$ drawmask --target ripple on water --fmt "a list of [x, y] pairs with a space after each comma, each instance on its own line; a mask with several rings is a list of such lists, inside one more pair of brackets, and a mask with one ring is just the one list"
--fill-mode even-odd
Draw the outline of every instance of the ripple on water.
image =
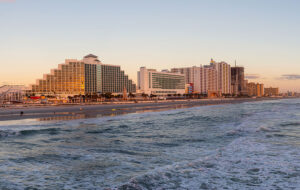
[[188, 108], [162, 112], [124, 115], [120, 116], [47, 123], [19, 123], [0, 127], [0, 189], [103, 189], [107, 188], [122, 189], [249, 189], [296, 189], [300, 187], [300, 152], [299, 135], [300, 127], [298, 118], [300, 111], [295, 105], [299, 104], [299, 100], [282, 100], [269, 102], [256, 102], [239, 104]]
[[132, 178], [128, 183], [115, 188], [116, 189], [201, 189], [253, 189], [257, 187], [268, 189], [273, 189], [271, 188], [293, 189], [299, 187], [300, 163], [295, 163], [295, 157], [300, 156], [300, 152], [299, 152], [291, 158], [288, 153], [280, 158], [276, 155], [269, 155], [270, 147], [258, 142], [253, 138], [244, 137], [235, 140], [227, 146], [219, 150], [219, 152], [212, 156], [188, 162], [176, 163], [176, 164], [157, 169], [144, 175]]

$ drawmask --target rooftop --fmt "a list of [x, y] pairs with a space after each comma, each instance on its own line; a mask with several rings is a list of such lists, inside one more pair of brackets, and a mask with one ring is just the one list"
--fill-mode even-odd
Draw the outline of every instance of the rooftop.
[[99, 57], [92, 54], [88, 54], [90, 55], [87, 55], [83, 58], [97, 58]]

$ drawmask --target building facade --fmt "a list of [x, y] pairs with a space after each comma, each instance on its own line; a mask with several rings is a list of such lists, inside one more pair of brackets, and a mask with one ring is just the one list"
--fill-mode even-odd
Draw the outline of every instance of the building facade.
[[195, 81], [194, 73], [195, 68], [198, 68], [195, 66], [191, 67], [179, 68], [173, 68], [171, 69], [171, 73], [179, 73], [184, 75], [185, 76], [185, 80], [186, 84], [194, 83]]
[[108, 65], [101, 65], [101, 82], [102, 80], [101, 86], [102, 84], [101, 91], [103, 93], [109, 92], [116, 93], [123, 93], [124, 89], [125, 88], [128, 93], [132, 92], [136, 92], [136, 86], [133, 82], [133, 81], [129, 79], [128, 75], [126, 75], [124, 71], [120, 69], [120, 66]]
[[265, 92], [264, 94], [264, 84], [259, 84], [258, 82], [257, 87], [258, 89], [259, 87], [258, 93], [259, 91], [258, 96], [262, 96], [260, 97], [264, 96]]
[[108, 65], [104, 65], [99, 61], [97, 56], [91, 54], [84, 57], [83, 60], [67, 59], [64, 64], [60, 64], [57, 69], [53, 69], [50, 74], [44, 75], [43, 79], [39, 79], [36, 84], [31, 86], [30, 92], [35, 94], [52, 95], [63, 95], [68, 96], [77, 95], [107, 93], [107, 92], [114, 93], [122, 93], [125, 87], [128, 92], [136, 92], [136, 86], [120, 68], [120, 66]]
[[264, 88], [265, 97], [266, 96], [278, 96], [279, 94], [279, 88], [274, 88], [270, 87], [268, 88]]
[[264, 96], [264, 85], [262, 84], [251, 82], [249, 83], [247, 83], [247, 92], [248, 96], [255, 96], [260, 97]]
[[211, 58], [210, 66], [215, 69], [216, 69], [217, 73], [217, 90], [221, 92], [223, 94], [231, 94], [231, 66], [225, 62], [217, 62], [212, 59]]
[[194, 93], [204, 94], [208, 94], [210, 92], [217, 92], [218, 90], [217, 81], [218, 83], [218, 75], [217, 70], [211, 67], [196, 67], [194, 70]]
[[233, 95], [247, 95], [247, 91], [245, 78], [244, 71], [244, 67], [231, 67], [231, 91]]
[[172, 68], [171, 71], [173, 73], [179, 73], [184, 75], [185, 76], [185, 80], [187, 84], [192, 84], [193, 88], [191, 89], [193, 89], [192, 93], [204, 94], [208, 94], [208, 91], [214, 91], [214, 92], [218, 91], [217, 85], [218, 79], [218, 74], [216, 69], [210, 66], [202, 66], [198, 67], [194, 66], [193, 67], [179, 68]]
[[219, 94], [231, 94], [231, 69], [230, 65], [225, 62], [215, 62], [212, 58], [210, 64], [211, 65], [196, 67], [197, 66], [182, 68], [172, 68], [171, 71], [173, 73], [180, 73], [184, 75], [185, 77], [186, 83], [193, 83], [194, 85], [194, 93], [207, 94], [209, 90], [210, 91], [216, 92]]
[[141, 92], [149, 95], [151, 94], [158, 95], [179, 94], [184, 94], [185, 92], [185, 76], [182, 74], [166, 72], [159, 72], [153, 69], [148, 69], [145, 67], [141, 67], [140, 70], [137, 75], [138, 75], [138, 87]]
[[43, 78], [44, 79], [41, 79], [37, 80], [36, 84], [31, 86], [31, 92], [37, 94], [49, 94], [53, 95], [60, 94], [84, 94], [85, 92], [85, 65], [82, 61], [72, 60], [66, 60], [64, 64], [60, 64], [57, 69], [53, 69], [50, 74], [45, 74]]
[[185, 94], [192, 94], [194, 91], [194, 84], [192, 83], [187, 83], [189, 84], [185, 84]]
[[102, 79], [101, 70], [102, 65], [98, 64], [85, 64], [85, 93], [87, 94], [91, 94], [99, 92], [102, 92]]

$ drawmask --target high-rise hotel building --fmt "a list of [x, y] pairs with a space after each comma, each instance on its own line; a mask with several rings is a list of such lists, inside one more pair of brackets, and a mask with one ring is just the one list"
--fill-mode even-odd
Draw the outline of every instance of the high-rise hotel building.
[[213, 68], [208, 66], [203, 66], [205, 67], [198, 67], [194, 68], [194, 89], [195, 93], [206, 94], [210, 93], [211, 92], [218, 92], [217, 80], [218, 75], [217, 70]]
[[194, 75], [194, 71], [196, 67], [197, 66], [195, 66], [191, 67], [177, 68], [172, 68], [171, 71], [173, 73], [179, 73], [184, 75], [185, 76], [185, 80], [186, 84], [191, 84], [192, 82], [192, 85], [195, 81]]
[[232, 94], [235, 95], [247, 95], [247, 87], [245, 77], [244, 71], [244, 67], [238, 67], [236, 66], [231, 68], [231, 76]]
[[185, 92], [185, 76], [182, 74], [173, 73], [167, 72], [159, 72], [154, 69], [148, 69], [145, 67], [141, 67], [140, 70], [137, 75], [138, 75], [138, 88], [141, 92], [149, 95], [151, 94], [158, 95], [179, 94], [184, 94]]
[[91, 54], [86, 56], [85, 56], [83, 60], [67, 59], [64, 64], [60, 64], [57, 69], [53, 69], [50, 74], [45, 74], [43, 79], [37, 80], [37, 84], [33, 85], [32, 84], [31, 93], [50, 95], [80, 95], [88, 94], [105, 93], [109, 92], [114, 93], [122, 93], [125, 87], [128, 92], [136, 92], [136, 86], [120, 68], [120, 66], [111, 65], [107, 65], [103, 64], [99, 61], [97, 56]]
[[187, 82], [187, 84], [189, 84], [193, 86], [193, 93], [208, 94], [209, 90], [211, 93], [212, 91], [216, 92], [218, 90], [217, 87], [217, 79], [218, 75], [217, 74], [217, 70], [209, 66], [204, 66], [199, 67], [193, 66], [194, 67], [176, 68], [172, 68], [171, 71], [173, 73], [179, 73], [184, 75]]
[[210, 66], [215, 69], [217, 70], [217, 87], [218, 91], [219, 91], [223, 94], [231, 94], [231, 66], [225, 62], [217, 62], [212, 59], [211, 58]]
[[230, 94], [231, 92], [231, 69], [230, 65], [224, 62], [215, 62], [212, 58], [210, 64], [211, 65], [208, 65], [197, 67], [196, 66], [183, 68], [172, 68], [171, 71], [173, 73], [179, 73], [184, 74], [186, 80], [188, 84], [192, 84], [193, 85], [194, 93], [208, 94], [208, 92], [215, 92], [218, 94]]

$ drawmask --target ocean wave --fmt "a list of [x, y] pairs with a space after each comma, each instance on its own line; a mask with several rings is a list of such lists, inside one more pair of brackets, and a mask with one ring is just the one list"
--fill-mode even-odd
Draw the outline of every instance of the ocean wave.
[[88, 134], [99, 134], [111, 132], [114, 130], [110, 128], [105, 128], [107, 129], [92, 130], [85, 132]]
[[14, 131], [10, 130], [2, 131], [0, 129], [0, 138], [9, 137], [15, 136], [19, 136], [20, 134], [20, 132], [18, 131]]
[[162, 142], [158, 143], [158, 142], [153, 144], [156, 146], [163, 147], [170, 147], [168, 148], [173, 147], [182, 146], [180, 145], [182, 144], [178, 143], [173, 142], [175, 143], [171, 142]]
[[255, 103], [236, 104], [211, 107], [203, 107], [181, 110], [124, 115], [113, 117], [107, 117], [47, 123], [14, 124], [0, 127], [1, 156], [0, 189], [103, 189], [107, 188], [118, 189], [186, 189], [190, 190], [199, 189], [294, 189], [300, 188], [300, 160], [299, 127], [294, 124], [298, 122], [299, 112], [295, 111], [296, 107], [280, 107], [276, 104], [259, 102]]
[[50, 164], [50, 163], [54, 164], [57, 162], [66, 161], [64, 162], [78, 161], [85, 158], [84, 157], [84, 156], [79, 154], [75, 155], [73, 155], [66, 153], [47, 152], [36, 152], [30, 155], [24, 155], [21, 157], [16, 158], [12, 158], [10, 159], [11, 163], [28, 165], [29, 164], [37, 165]]
[[19, 130], [0, 130], [0, 138], [10, 137], [23, 136], [29, 136], [33, 135], [42, 134], [57, 135], [59, 133], [60, 129], [58, 128], [47, 128], [43, 129], [37, 129]]
[[285, 155], [280, 157], [278, 156], [281, 152], [273, 152], [272, 148], [262, 143], [257, 142], [254, 138], [242, 137], [235, 140], [226, 147], [216, 150], [214, 154], [208, 157], [202, 158], [189, 162], [182, 162], [156, 169], [143, 175], [132, 178], [129, 182], [111, 189], [118, 190], [135, 190], [158, 189], [253, 189], [257, 188], [268, 189], [277, 188], [282, 189], [299, 187], [300, 183], [299, 179], [300, 175], [300, 163], [290, 162], [288, 161], [295, 159], [300, 153], [285, 153]]
[[46, 128], [46, 129], [28, 130], [24, 130], [20, 131], [20, 134], [26, 136], [40, 134], [44, 134], [55, 135], [59, 133], [60, 129], [58, 128]]
[[279, 125], [283, 127], [290, 126], [300, 126], [300, 122], [284, 122], [286, 123], [282, 123]]
[[204, 142], [207, 140], [203, 138], [190, 138], [186, 139], [188, 138], [184, 139], [185, 138], [177, 140], [177, 142], [181, 143], [179, 144], [184, 143], [195, 143]]

